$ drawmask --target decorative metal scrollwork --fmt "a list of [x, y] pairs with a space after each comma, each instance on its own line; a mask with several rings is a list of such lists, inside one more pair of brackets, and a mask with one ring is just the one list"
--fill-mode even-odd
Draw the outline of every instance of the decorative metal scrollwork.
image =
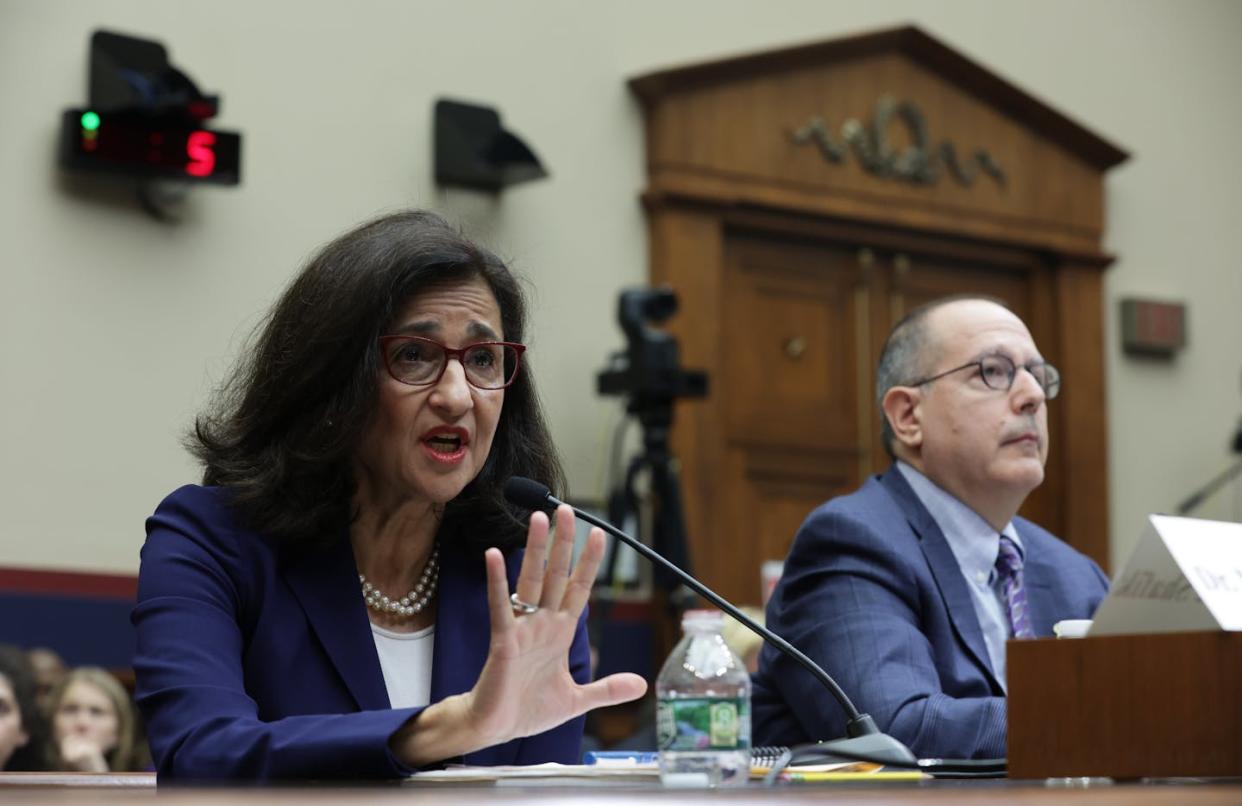
[[[813, 143], [828, 162], [836, 164], [844, 162], [851, 150], [865, 170], [876, 176], [925, 185], [935, 184], [947, 170], [960, 184], [970, 187], [982, 171], [1002, 186], [1006, 183], [1006, 174], [994, 157], [983, 149], [976, 150], [964, 165], [953, 143], [947, 140], [933, 148], [925, 118], [914, 102], [898, 102], [890, 96], [882, 96], [877, 102], [871, 127], [852, 117], [841, 124], [841, 141], [835, 140], [823, 118], [816, 116], [790, 134], [792, 142], [797, 145]], [[889, 145], [888, 134], [895, 118], [904, 123], [914, 143], [899, 152]]]

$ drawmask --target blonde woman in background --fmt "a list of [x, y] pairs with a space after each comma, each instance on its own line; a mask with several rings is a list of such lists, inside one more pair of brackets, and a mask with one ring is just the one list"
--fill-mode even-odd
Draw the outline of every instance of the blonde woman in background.
[[102, 668], [86, 666], [71, 670], [52, 692], [50, 706], [50, 717], [52, 725], [52, 756], [60, 770], [88, 772], [129, 771], [144, 768], [136, 738], [135, 711], [128, 693], [112, 675]]

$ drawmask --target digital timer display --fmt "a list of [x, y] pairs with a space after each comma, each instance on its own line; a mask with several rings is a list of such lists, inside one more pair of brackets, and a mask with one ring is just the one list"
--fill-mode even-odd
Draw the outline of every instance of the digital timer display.
[[240, 134], [210, 130], [193, 125], [192, 119], [155, 116], [138, 113], [110, 113], [84, 109], [75, 109], [64, 112], [61, 135], [61, 160], [64, 167], [73, 170], [108, 172], [144, 177], [233, 185], [240, 183]]

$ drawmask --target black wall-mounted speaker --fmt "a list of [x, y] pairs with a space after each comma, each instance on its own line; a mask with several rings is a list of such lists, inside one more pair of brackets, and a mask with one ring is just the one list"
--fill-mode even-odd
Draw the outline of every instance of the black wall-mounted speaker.
[[511, 185], [545, 177], [549, 175], [532, 150], [515, 135], [503, 129], [499, 114], [494, 108], [441, 99], [436, 102], [434, 118], [435, 180], [439, 185], [458, 186], [494, 192]]

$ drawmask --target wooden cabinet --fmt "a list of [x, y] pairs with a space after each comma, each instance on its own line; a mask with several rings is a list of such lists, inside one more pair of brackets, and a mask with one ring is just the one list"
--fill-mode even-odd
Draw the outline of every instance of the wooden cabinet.
[[[1001, 299], [1027, 322], [1044, 356], [1064, 370], [1063, 394], [1050, 405], [1051, 449], [1046, 483], [1030, 497], [1022, 512], [1105, 564], [1108, 556], [1101, 273], [1112, 259], [1100, 251], [1104, 220], [1102, 174], [1126, 154], [914, 28], [903, 29], [655, 73], [630, 82], [647, 113], [648, 183], [644, 196], [650, 227], [652, 280], [677, 290], [682, 308], [669, 327], [680, 338], [685, 366], [707, 369], [712, 379], [709, 399], [679, 403], [672, 444], [681, 464], [690, 548], [695, 569], [712, 588], [738, 602], [758, 602], [760, 562], [784, 557], [798, 525], [813, 508], [889, 465], [879, 439], [880, 416], [875, 399], [875, 365], [887, 331], [909, 308], [950, 293], [985, 293]], [[827, 153], [845, 144], [835, 161]]]

